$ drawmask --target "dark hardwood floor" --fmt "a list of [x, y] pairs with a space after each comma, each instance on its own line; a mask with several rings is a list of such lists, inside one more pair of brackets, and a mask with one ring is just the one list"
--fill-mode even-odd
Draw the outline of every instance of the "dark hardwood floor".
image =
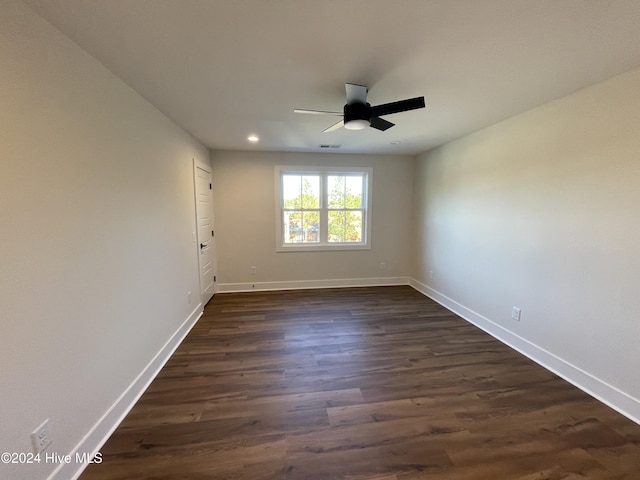
[[390, 480], [437, 479], [537, 480], [548, 479], [640, 479], [640, 427], [407, 286], [216, 295], [205, 310], [204, 315], [102, 450], [104, 463], [90, 466], [80, 480], [145, 479], [149, 480], [262, 479]]

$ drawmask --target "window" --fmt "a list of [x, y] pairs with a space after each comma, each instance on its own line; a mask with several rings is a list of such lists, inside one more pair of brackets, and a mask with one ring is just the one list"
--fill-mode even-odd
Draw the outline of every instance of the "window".
[[290, 167], [278, 166], [276, 170], [277, 216], [277, 251], [368, 249], [370, 240], [370, 194], [371, 168]]

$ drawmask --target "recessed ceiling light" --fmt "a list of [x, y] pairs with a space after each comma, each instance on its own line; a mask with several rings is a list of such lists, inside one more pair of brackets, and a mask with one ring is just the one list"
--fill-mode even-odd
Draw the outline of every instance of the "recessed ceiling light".
[[259, 137], [257, 135], [253, 134], [247, 137], [247, 140], [253, 143], [255, 143], [259, 141]]

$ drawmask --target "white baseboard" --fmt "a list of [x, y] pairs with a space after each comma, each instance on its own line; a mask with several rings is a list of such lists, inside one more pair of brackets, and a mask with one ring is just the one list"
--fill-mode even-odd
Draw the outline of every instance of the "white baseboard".
[[412, 278], [409, 284], [415, 289], [486, 332], [567, 381], [640, 425], [640, 401], [624, 392], [548, 351], [517, 335], [478, 313], [470, 309], [432, 288]]
[[[90, 458], [101, 448], [132, 408], [192, 328], [203, 313], [203, 305], [199, 304], [196, 308], [158, 352], [137, 377], [95, 424], [70, 453], [73, 459], [77, 453], [82, 454], [87, 452], [91, 453]], [[88, 463], [63, 463], [49, 476], [47, 480], [76, 480], [88, 465]]]
[[268, 282], [240, 283], [234, 283], [218, 284], [218, 289], [217, 293], [235, 293], [257, 291], [291, 290], [302, 289], [337, 288], [375, 286], [409, 285], [409, 277], [380, 277], [376, 278], [335, 279]]

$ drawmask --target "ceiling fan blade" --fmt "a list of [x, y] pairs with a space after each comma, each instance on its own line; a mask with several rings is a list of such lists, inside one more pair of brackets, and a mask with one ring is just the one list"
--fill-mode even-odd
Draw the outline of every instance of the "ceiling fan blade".
[[377, 117], [372, 117], [371, 119], [370, 126], [374, 128], [379, 130], [384, 131], [390, 128], [395, 125], [395, 124], [388, 121], [384, 119]]
[[408, 99], [389, 103], [371, 107], [371, 114], [376, 117], [391, 114], [417, 109], [426, 107], [424, 97], [415, 97], [417, 98]]
[[312, 114], [317, 115], [333, 115], [342, 116], [343, 112], [321, 111], [317, 110], [295, 109], [294, 108], [294, 113]]
[[340, 128], [344, 126], [344, 121], [342, 120], [325, 129], [322, 133], [326, 133], [331, 132]]
[[345, 85], [346, 89], [347, 104], [357, 103], [361, 103], [366, 104], [367, 92], [368, 90], [366, 86], [359, 85], [346, 83]]

